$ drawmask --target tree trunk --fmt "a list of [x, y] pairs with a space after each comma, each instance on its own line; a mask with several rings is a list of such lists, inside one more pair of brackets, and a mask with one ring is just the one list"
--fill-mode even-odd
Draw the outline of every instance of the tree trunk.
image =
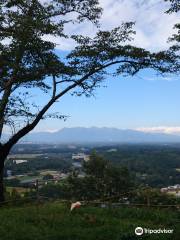
[[0, 172], [0, 205], [3, 201], [4, 203], [5, 198], [4, 197], [4, 184], [3, 180], [4, 170], [4, 166], [2, 167], [1, 165]]
[[3, 182], [4, 174], [4, 166], [6, 158], [9, 153], [9, 151], [0, 146], [0, 203], [5, 201], [4, 192], [5, 188], [4, 187], [4, 180]]
[[3, 179], [4, 173], [4, 162], [2, 158], [0, 160], [0, 204], [2, 201], [3, 203], [5, 199], [4, 196], [4, 183]]

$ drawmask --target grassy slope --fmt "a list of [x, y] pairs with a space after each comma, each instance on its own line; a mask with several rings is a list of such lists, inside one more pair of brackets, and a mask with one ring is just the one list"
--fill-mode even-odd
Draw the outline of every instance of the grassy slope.
[[[49, 203], [38, 207], [34, 206], [18, 207], [0, 208], [0, 240], [120, 240], [149, 239], [165, 239], [178, 240], [180, 235], [180, 226], [178, 223], [178, 212], [163, 210], [142, 209], [125, 207], [113, 209], [106, 209], [91, 207], [83, 207], [74, 212], [70, 213], [67, 206], [57, 203]], [[134, 229], [138, 226], [157, 229], [158, 228], [164, 228], [174, 229], [175, 233], [173, 234], [161, 234], [145, 235], [142, 237], [137, 237], [134, 233]]]

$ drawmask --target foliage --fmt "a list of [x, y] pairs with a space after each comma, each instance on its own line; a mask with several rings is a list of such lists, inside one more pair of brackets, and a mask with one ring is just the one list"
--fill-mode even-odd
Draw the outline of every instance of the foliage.
[[[4, 125], [11, 126], [13, 134], [18, 133], [11, 143], [10, 148], [24, 135], [31, 131], [40, 120], [46, 117], [45, 114], [51, 105], [61, 96], [57, 96], [58, 84], [54, 77], [71, 78], [75, 71], [62, 57], [57, 56], [54, 50], [56, 45], [50, 41], [45, 39], [49, 37], [59, 37], [63, 39], [70, 37], [65, 34], [65, 27], [69, 24], [78, 24], [86, 20], [96, 24], [101, 14], [102, 10], [99, 6], [97, 0], [85, 1], [74, 0], [70, 1], [58, 1], [56, 0], [47, 2], [35, 0], [26, 1], [12, 0], [0, 1], [0, 65], [0, 138]], [[46, 107], [40, 109], [31, 98], [31, 90], [39, 90], [47, 94], [53, 87], [52, 97], [46, 105]], [[48, 117], [57, 117], [62, 119], [67, 116], [48, 113]], [[52, 82], [47, 78], [53, 76]], [[24, 131], [19, 132], [20, 129]]]
[[93, 152], [90, 156], [90, 160], [86, 162], [84, 162], [84, 170], [86, 174], [92, 176], [96, 178], [94, 179], [100, 179], [104, 178], [105, 172], [108, 166], [108, 161], [102, 158], [104, 157], [101, 156], [96, 154], [96, 152]]
[[144, 188], [139, 188], [135, 191], [132, 194], [130, 198], [130, 202], [139, 204], [138, 203], [150, 205], [176, 205], [180, 204], [180, 200], [179, 198], [172, 195], [168, 195], [167, 193], [163, 193], [158, 189], [147, 187], [142, 187]]
[[[174, 26], [174, 29], [178, 32], [174, 34], [173, 33], [172, 37], [169, 38], [169, 42], [171, 42], [174, 44], [170, 47], [170, 51], [174, 54], [176, 54], [177, 58], [177, 62], [174, 66], [174, 72], [175, 70], [178, 74], [179, 73], [180, 65], [179, 57], [180, 51], [180, 23], [176, 23]], [[165, 12], [169, 14], [175, 13], [178, 13], [180, 10], [180, 1], [178, 0], [164, 0], [170, 2], [170, 8]]]
[[66, 172], [70, 170], [71, 165], [69, 161], [58, 157], [52, 157], [47, 159], [39, 157], [37, 158], [31, 159], [26, 162], [19, 164], [14, 163], [13, 160], [9, 160], [7, 161], [5, 166], [5, 170], [8, 169], [12, 171], [13, 175], [24, 174], [29, 172], [33, 172], [37, 170], [49, 169], [60, 170], [64, 172]]
[[[51, 199], [51, 198], [56, 199], [70, 199], [72, 198], [69, 185], [67, 184], [58, 184], [60, 183], [56, 184], [50, 183], [51, 184], [47, 183], [49, 184], [42, 186], [39, 190], [40, 195], [43, 196], [47, 197]], [[29, 197], [29, 194], [28, 195]]]
[[20, 186], [20, 180], [16, 178], [11, 179], [5, 180], [6, 186], [16, 187]]
[[98, 154], [101, 154], [104, 158], [109, 160], [113, 164], [120, 167], [127, 167], [137, 186], [141, 184], [148, 185], [155, 188], [159, 187], [166, 187], [172, 185], [179, 184], [180, 178], [180, 173], [176, 170], [180, 168], [180, 157], [179, 145], [171, 146], [166, 147], [157, 145], [126, 145], [124, 146], [114, 146], [118, 150], [115, 152], [107, 152], [107, 148], [97, 148]]
[[70, 185], [72, 190], [72, 196], [77, 199], [87, 199], [85, 200], [97, 199], [106, 197], [110, 197], [119, 195], [119, 194], [127, 192], [131, 186], [131, 180], [128, 171], [125, 167], [121, 168], [116, 166], [116, 167], [109, 163], [100, 156], [94, 153], [90, 156], [90, 160], [84, 163], [84, 170], [86, 175], [82, 178], [78, 177], [75, 173], [68, 177], [68, 182]]
[[167, 11], [167, 13], [171, 13], [180, 11], [180, 4], [179, 0], [165, 0], [166, 2], [170, 2], [171, 6], [170, 7]]
[[130, 177], [128, 172], [126, 168], [122, 168], [116, 167], [110, 164], [101, 157], [95, 154], [92, 154], [89, 161], [84, 165], [85, 176], [79, 178], [78, 172], [74, 171], [70, 174], [66, 180], [62, 180], [59, 184], [48, 184], [44, 186], [40, 189], [40, 193], [44, 196], [52, 198], [68, 199], [77, 200], [85, 200], [89, 201], [106, 197], [111, 197], [116, 196], [123, 193], [126, 193], [132, 185]]

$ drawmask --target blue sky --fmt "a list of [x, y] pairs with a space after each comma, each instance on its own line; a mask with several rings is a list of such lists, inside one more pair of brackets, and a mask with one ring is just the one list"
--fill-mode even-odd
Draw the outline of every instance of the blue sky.
[[[107, 88], [103, 88], [97, 89], [95, 97], [90, 98], [80, 97], [80, 98], [67, 95], [60, 100], [50, 111], [57, 111], [70, 116], [66, 122], [56, 120], [42, 121], [34, 131], [55, 131], [64, 127], [74, 127], [78, 126], [89, 127], [94, 126], [103, 127], [131, 128], [146, 131], [157, 131], [169, 133], [180, 132], [180, 81], [178, 76], [157, 77], [149, 71], [144, 71], [139, 73], [136, 77], [130, 78], [124, 78], [120, 77], [116, 78], [109, 77], [106, 81]], [[100, 0], [100, 3], [104, 10], [101, 21], [101, 25], [102, 29], [111, 29], [119, 25], [120, 21], [135, 21], [136, 36], [134, 41], [134, 45], [142, 47], [152, 51], [156, 51], [168, 48], [167, 38], [173, 34], [173, 25], [178, 22], [180, 16], [177, 14], [168, 15], [164, 13], [168, 8], [168, 4], [161, 0]], [[88, 35], [93, 36], [97, 30], [92, 24], [84, 23], [78, 26], [74, 25], [69, 25], [66, 30], [67, 33]], [[47, 38], [56, 43], [59, 51], [70, 51], [74, 46], [74, 42], [68, 40], [64, 40], [47, 36]], [[41, 96], [38, 101], [43, 105], [45, 98]]]
[[[78, 126], [89, 127], [93, 126], [102, 127], [133, 128], [137, 128], [148, 127], [148, 128], [164, 126], [169, 127], [175, 127], [180, 126], [180, 111], [178, 110], [180, 107], [180, 96], [179, 92], [180, 86], [180, 82], [177, 77], [165, 79], [155, 76], [149, 71], [143, 71], [135, 77], [118, 77], [114, 78], [110, 77], [102, 84], [108, 86], [99, 88], [96, 91], [95, 97], [88, 98], [84, 97], [72, 97], [70, 94], [63, 97], [59, 102], [55, 104], [51, 110], [57, 112], [70, 116], [66, 122], [60, 121], [58, 120], [42, 121], [36, 129], [36, 131], [46, 130], [51, 131], [60, 129], [64, 127], [74, 127]], [[45, 99], [41, 97], [39, 100], [40, 103], [44, 103]]]

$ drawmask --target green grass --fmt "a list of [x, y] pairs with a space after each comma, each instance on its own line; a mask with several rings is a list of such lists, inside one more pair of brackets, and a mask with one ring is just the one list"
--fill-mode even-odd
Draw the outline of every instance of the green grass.
[[[124, 240], [147, 239], [165, 239], [178, 240], [180, 235], [180, 226], [178, 221], [179, 213], [171, 210], [161, 210], [123, 207], [111, 209], [104, 209], [96, 207], [83, 207], [74, 211], [75, 212], [70, 213], [69, 206], [58, 203], [50, 203], [38, 206], [12, 207], [4, 207], [0, 208], [0, 240]], [[155, 229], [161, 228], [174, 229], [174, 234], [160, 234], [144, 235], [139, 237], [134, 234], [134, 229], [138, 226]]]

